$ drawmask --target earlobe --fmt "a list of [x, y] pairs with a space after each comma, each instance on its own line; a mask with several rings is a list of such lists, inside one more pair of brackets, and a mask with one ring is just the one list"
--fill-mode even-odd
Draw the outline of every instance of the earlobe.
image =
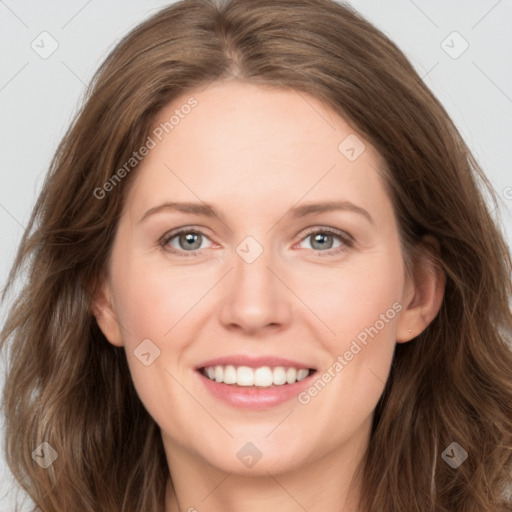
[[412, 275], [408, 277], [405, 291], [404, 308], [397, 326], [397, 342], [402, 343], [412, 340], [425, 330], [437, 315], [440, 309], [443, 299], [446, 281], [446, 276], [439, 262], [439, 243], [432, 236], [426, 236], [418, 248], [418, 256], [412, 271]]
[[105, 279], [103, 279], [101, 284], [96, 287], [91, 304], [91, 311], [95, 318], [98, 325], [105, 336], [110, 343], [119, 347], [123, 346], [123, 342], [121, 334], [121, 330], [116, 311], [112, 300], [112, 296], [109, 285]]

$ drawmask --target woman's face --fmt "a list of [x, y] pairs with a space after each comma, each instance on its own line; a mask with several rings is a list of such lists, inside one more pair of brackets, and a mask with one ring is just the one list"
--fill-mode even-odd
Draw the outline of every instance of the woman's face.
[[[378, 171], [385, 165], [375, 150], [342, 119], [309, 95], [289, 89], [264, 88], [239, 81], [215, 83], [177, 99], [159, 114], [148, 150], [136, 172], [117, 231], [103, 289], [110, 313], [98, 321], [111, 342], [125, 347], [132, 378], [143, 403], [160, 427], [171, 466], [174, 455], [227, 471], [257, 473], [288, 471], [329, 458], [361, 454], [368, 441], [372, 414], [385, 386], [396, 341], [405, 341], [419, 333], [406, 308], [415, 292], [405, 276], [398, 230], [391, 203]], [[166, 135], [160, 124], [168, 121], [178, 108], [180, 114]], [[181, 108], [192, 95], [198, 102], [194, 108]]]

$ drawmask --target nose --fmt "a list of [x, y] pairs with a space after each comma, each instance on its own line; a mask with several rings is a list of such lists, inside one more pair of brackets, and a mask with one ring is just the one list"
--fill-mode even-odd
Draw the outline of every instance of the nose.
[[270, 330], [274, 333], [283, 329], [289, 324], [291, 316], [291, 302], [293, 295], [285, 284], [286, 278], [283, 267], [279, 265], [277, 256], [270, 250], [263, 248], [263, 252], [253, 261], [244, 258], [242, 253], [234, 253], [233, 263], [234, 269], [230, 272], [229, 283], [226, 287], [220, 312], [220, 319], [225, 328], [232, 330], [236, 330], [253, 335], [263, 331]]

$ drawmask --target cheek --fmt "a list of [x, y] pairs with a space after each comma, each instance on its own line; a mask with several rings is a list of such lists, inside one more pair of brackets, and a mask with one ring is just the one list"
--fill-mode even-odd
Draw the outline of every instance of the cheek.
[[[322, 338], [322, 344], [329, 355], [313, 386], [302, 397], [301, 403], [314, 405], [316, 414], [332, 416], [324, 419], [337, 425], [355, 426], [372, 412], [382, 393], [388, 376], [396, 342], [396, 325], [402, 309], [401, 296], [403, 285], [403, 271], [401, 255], [398, 249], [391, 248], [340, 269], [336, 279], [320, 281], [313, 296], [316, 300], [311, 306], [330, 328]], [[330, 402], [330, 407], [320, 407]]]
[[[159, 425], [164, 427], [168, 431], [174, 431], [176, 425], [184, 425], [187, 420], [188, 397], [180, 383], [185, 383], [186, 372], [182, 366], [182, 359], [192, 338], [190, 320], [199, 300], [208, 288], [203, 290], [203, 286], [194, 286], [194, 280], [177, 269], [165, 269], [160, 266], [134, 260], [119, 265], [118, 278], [122, 275], [127, 278], [118, 280], [116, 290], [116, 303], [120, 320], [123, 326], [123, 339], [132, 380], [139, 396], [146, 409]], [[179, 428], [174, 435], [180, 435]]]
[[206, 295], [219, 278], [211, 271], [200, 271], [195, 265], [171, 267], [160, 258], [156, 261], [143, 255], [138, 256], [136, 251], [125, 257], [118, 251], [115, 265], [112, 269], [112, 280], [115, 293], [115, 301], [128, 362], [134, 384], [147, 410], [156, 418], [162, 408], [162, 400], [166, 400], [169, 404], [183, 400], [183, 390], [177, 382], [182, 382], [191, 363], [184, 360], [189, 345], [194, 342], [197, 322], [193, 320], [202, 314], [201, 309], [207, 302]]
[[116, 287], [116, 304], [118, 308], [118, 317], [124, 328], [123, 338], [126, 345], [131, 346], [138, 343], [145, 338], [154, 339], [156, 343], [163, 345], [172, 335], [175, 328], [182, 328], [187, 322], [187, 316], [197, 305], [215, 281], [214, 276], [210, 277], [192, 266], [171, 268], [157, 264], [148, 263], [148, 261], [134, 259], [130, 261], [121, 262]]
[[398, 249], [389, 248], [342, 264], [337, 272], [318, 272], [305, 283], [304, 295], [309, 297], [308, 302], [311, 307], [331, 330], [325, 339], [329, 345], [329, 353], [338, 353], [350, 348], [350, 342], [360, 334], [360, 339], [364, 342], [366, 329], [376, 325], [380, 338], [394, 338], [394, 330], [398, 315], [404, 281], [401, 255]]

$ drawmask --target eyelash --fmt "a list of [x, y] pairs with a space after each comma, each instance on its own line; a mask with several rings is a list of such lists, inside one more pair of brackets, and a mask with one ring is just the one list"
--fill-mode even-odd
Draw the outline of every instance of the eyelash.
[[[349, 235], [331, 228], [316, 228], [304, 234], [300, 241], [302, 241], [315, 234], [329, 234], [339, 239], [343, 245], [336, 248], [323, 251], [312, 249], [313, 251], [318, 253], [318, 256], [328, 256], [345, 252], [349, 248], [353, 247], [354, 241]], [[180, 257], [196, 257], [201, 249], [197, 249], [193, 251], [187, 251], [177, 250], [167, 245], [171, 240], [180, 235], [186, 233], [198, 234], [209, 239], [205, 234], [198, 230], [187, 228], [182, 228], [178, 230], [166, 234], [160, 239], [159, 243], [164, 249]]]

